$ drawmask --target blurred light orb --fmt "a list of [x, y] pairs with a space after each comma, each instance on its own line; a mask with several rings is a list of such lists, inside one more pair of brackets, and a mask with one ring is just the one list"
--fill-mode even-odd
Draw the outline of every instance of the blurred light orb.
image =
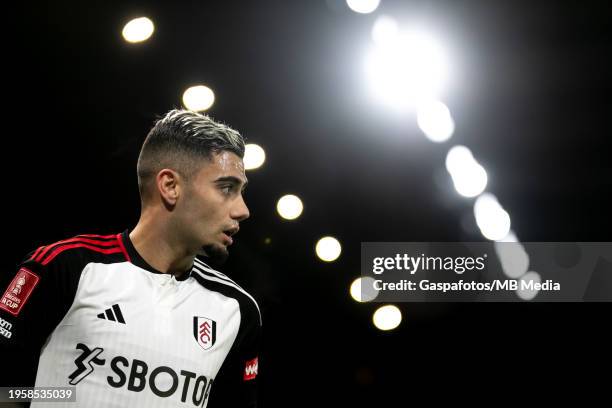
[[374, 97], [382, 103], [395, 110], [404, 111], [418, 106], [425, 101], [437, 99], [447, 82], [449, 74], [448, 62], [445, 52], [435, 39], [426, 34], [416, 32], [403, 34], [383, 36], [384, 40], [379, 40], [366, 56], [364, 67], [366, 78]]
[[277, 205], [277, 211], [281, 217], [287, 220], [293, 220], [299, 217], [303, 210], [303, 204], [299, 197], [289, 194], [290, 195], [285, 195], [278, 200]]
[[447, 170], [452, 176], [452, 174], [460, 171], [462, 167], [468, 166], [473, 158], [471, 151], [466, 146], [458, 145], [451, 148], [447, 154], [445, 164]]
[[150, 38], [154, 31], [154, 24], [149, 18], [145, 17], [141, 17], [132, 20], [127, 23], [124, 27], [122, 31], [122, 35], [125, 41], [132, 43], [137, 43], [145, 41]]
[[476, 222], [483, 236], [488, 239], [493, 241], [502, 239], [507, 236], [510, 231], [511, 223], [509, 214], [503, 209], [494, 195], [489, 193], [484, 193], [477, 198], [474, 204], [474, 211]]
[[386, 305], [379, 308], [374, 312], [373, 317], [373, 322], [376, 328], [385, 331], [392, 330], [398, 327], [402, 319], [402, 315], [400, 310], [394, 305]]
[[476, 162], [474, 165], [466, 168], [453, 177], [453, 180], [456, 191], [463, 196], [469, 198], [477, 196], [485, 190], [488, 180], [487, 174], [484, 168]]
[[262, 166], [265, 161], [266, 157], [265, 152], [263, 148], [256, 144], [250, 144], [245, 145], [245, 152], [243, 160], [244, 165], [246, 170], [253, 170], [258, 168]]
[[443, 103], [439, 101], [430, 101], [419, 106], [417, 113], [417, 123], [419, 127], [428, 138], [432, 141], [438, 143], [444, 142], [449, 139], [453, 135], [455, 128], [455, 123], [447, 106]]
[[326, 262], [331, 262], [335, 260], [340, 256], [341, 252], [341, 244], [335, 237], [327, 236], [320, 239], [317, 243], [315, 249], [317, 256], [322, 260]]
[[382, 15], [378, 17], [375, 22], [373, 26], [371, 34], [372, 36], [372, 40], [377, 44], [384, 46], [384, 44], [389, 44], [396, 40], [399, 34], [399, 26], [396, 20], [391, 17]]
[[467, 147], [458, 145], [451, 148], [447, 154], [445, 163], [447, 170], [450, 174], [456, 191], [461, 195], [468, 198], [475, 197], [482, 193], [485, 189], [488, 181], [488, 177], [485, 170], [474, 158], [471, 152]]
[[372, 301], [377, 297], [379, 292], [374, 288], [374, 278], [368, 276], [364, 277], [359, 277], [353, 281], [350, 287], [350, 293], [352, 298], [356, 301], [361, 303], [366, 302]]
[[497, 240], [494, 245], [494, 248], [504, 272], [507, 277], [514, 279], [518, 279], [526, 273], [529, 267], [530, 259], [523, 245], [519, 242]]
[[[519, 298], [526, 300], [531, 300], [535, 298], [540, 290], [534, 287], [533, 289], [529, 288], [522, 288], [522, 283], [519, 283], [519, 288], [516, 292]], [[536, 284], [541, 284], [541, 278], [538, 272], [530, 271], [521, 277], [520, 281], [525, 282], [532, 282]]]
[[204, 111], [210, 108], [213, 104], [215, 100], [215, 96], [213, 91], [206, 86], [202, 85], [194, 86], [187, 89], [183, 94], [182, 100], [184, 105], [186, 109], [193, 111], [198, 112]]
[[380, 3], [380, 0], [346, 0], [348, 7], [353, 11], [358, 13], [365, 14], [371, 13], [377, 9]]

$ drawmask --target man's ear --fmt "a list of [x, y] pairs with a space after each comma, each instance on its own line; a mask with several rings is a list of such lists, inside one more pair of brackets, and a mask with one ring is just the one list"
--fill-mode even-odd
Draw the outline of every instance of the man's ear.
[[162, 169], [157, 173], [156, 180], [156, 186], [162, 200], [166, 206], [174, 207], [175, 206], [180, 194], [180, 176], [176, 171], [169, 169]]

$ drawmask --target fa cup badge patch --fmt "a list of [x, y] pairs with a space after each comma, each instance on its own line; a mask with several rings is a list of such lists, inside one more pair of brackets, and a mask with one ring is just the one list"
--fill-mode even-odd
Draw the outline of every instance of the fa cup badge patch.
[[38, 282], [40, 278], [35, 274], [23, 266], [18, 272], [0, 299], [0, 307], [15, 316], [17, 316]]

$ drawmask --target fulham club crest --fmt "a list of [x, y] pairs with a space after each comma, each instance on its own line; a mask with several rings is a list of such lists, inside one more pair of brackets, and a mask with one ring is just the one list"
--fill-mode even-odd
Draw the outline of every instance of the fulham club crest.
[[194, 316], [193, 321], [193, 334], [195, 339], [200, 346], [205, 350], [210, 349], [214, 344], [216, 340], [216, 323], [214, 320], [204, 317]]

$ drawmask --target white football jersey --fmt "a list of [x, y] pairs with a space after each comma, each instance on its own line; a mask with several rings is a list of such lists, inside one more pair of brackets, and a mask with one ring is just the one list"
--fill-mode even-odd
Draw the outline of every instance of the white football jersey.
[[[10, 323], [9, 338], [3, 333], [4, 340], [15, 347], [41, 347], [35, 383], [37, 387], [76, 386], [76, 402], [65, 403], [69, 407], [155, 407], [206, 406], [211, 399], [211, 406], [254, 406], [261, 324], [261, 316], [256, 302], [249, 294], [229, 278], [196, 258], [191, 270], [179, 281], [172, 275], [158, 272], [144, 261], [130, 242], [128, 231], [108, 236], [83, 235], [40, 248], [23, 263], [0, 301], [0, 317]], [[64, 406], [55, 402], [33, 402], [31, 407]]]

